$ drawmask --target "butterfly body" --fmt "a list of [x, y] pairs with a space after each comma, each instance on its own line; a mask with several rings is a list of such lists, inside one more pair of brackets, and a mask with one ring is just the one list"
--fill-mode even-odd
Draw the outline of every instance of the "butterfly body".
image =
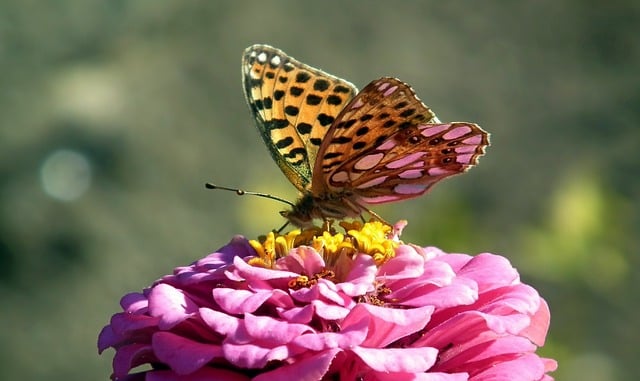
[[272, 156], [283, 172], [302, 195], [291, 210], [282, 212], [283, 216], [297, 226], [311, 226], [313, 219], [339, 219], [358, 216], [369, 210], [366, 205], [391, 202], [417, 197], [443, 178], [464, 172], [475, 164], [488, 144], [488, 134], [475, 124], [463, 122], [441, 123], [432, 111], [422, 103], [408, 85], [395, 78], [381, 78], [372, 82], [359, 92], [351, 83], [299, 62], [279, 50], [266, 45], [253, 45], [246, 50], [243, 57], [243, 79], [245, 94], [259, 130]]

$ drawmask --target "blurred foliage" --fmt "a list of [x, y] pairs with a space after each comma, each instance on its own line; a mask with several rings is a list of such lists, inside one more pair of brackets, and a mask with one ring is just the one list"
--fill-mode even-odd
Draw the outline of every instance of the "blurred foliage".
[[239, 68], [241, 50], [254, 43], [271, 43], [305, 62], [346, 78], [361, 87], [374, 78], [392, 74], [410, 83], [443, 120], [473, 120], [492, 133], [492, 145], [476, 170], [439, 185], [427, 197], [374, 209], [390, 220], [409, 219], [404, 240], [469, 253], [488, 251], [507, 255], [518, 267], [524, 280], [539, 289], [553, 310], [551, 333], [542, 354], [559, 359], [558, 380], [633, 380], [640, 371], [636, 348], [640, 340], [640, 301], [635, 292], [640, 280], [640, 127], [640, 16], [639, 2], [550, 1], [524, 2], [485, 1], [325, 2], [272, 1], [268, 2], [94, 1], [64, 0], [52, 2], [5, 0], [0, 3], [0, 295], [0, 379], [108, 379], [112, 353], [98, 357], [95, 339], [125, 292], [138, 291], [162, 275], [224, 245], [234, 233], [254, 237], [282, 224], [278, 204], [266, 200], [203, 190], [205, 180], [295, 198], [295, 192], [271, 161], [255, 130], [242, 95]]

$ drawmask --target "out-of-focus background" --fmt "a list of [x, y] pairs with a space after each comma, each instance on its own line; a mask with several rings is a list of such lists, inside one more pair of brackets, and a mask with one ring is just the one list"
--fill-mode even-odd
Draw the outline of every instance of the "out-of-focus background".
[[492, 145], [478, 167], [467, 174], [441, 183], [425, 198], [373, 208], [389, 220], [409, 219], [403, 240], [461, 253], [495, 252], [507, 256], [518, 267], [524, 281], [536, 287], [551, 305], [552, 324], [547, 344], [540, 352], [559, 361], [558, 380], [636, 380], [639, 373], [640, 270], [640, 7], [636, 1], [598, 3], [578, 1], [481, 2], [295, 1], [247, 2], [117, 1], [69, 0], [46, 2], [5, 0], [0, 3], [0, 361], [0, 380], [107, 380], [113, 351], [97, 356], [96, 335], [116, 311], [122, 294], [143, 289], [157, 278], [224, 245], [235, 233], [255, 237], [281, 225], [278, 202], [204, 190], [205, 181], [276, 194], [294, 200], [297, 194], [272, 161], [253, 124], [241, 88], [240, 59], [243, 49], [254, 43], [269, 43], [307, 63], [352, 81], [360, 88], [380, 76], [396, 76], [412, 85], [420, 97], [445, 121], [474, 121], [492, 133]]

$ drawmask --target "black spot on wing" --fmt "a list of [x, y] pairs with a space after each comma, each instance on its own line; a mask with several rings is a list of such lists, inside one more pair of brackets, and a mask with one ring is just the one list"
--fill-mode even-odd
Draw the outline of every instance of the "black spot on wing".
[[350, 120], [342, 121], [335, 127], [338, 128], [343, 129], [347, 129], [351, 127], [355, 124], [356, 120], [354, 119], [348, 119]]
[[335, 117], [322, 113], [320, 113], [317, 117], [317, 119], [321, 125], [326, 127], [327, 126], [334, 122]]
[[282, 149], [287, 147], [291, 145], [294, 141], [292, 137], [287, 137], [275, 142], [275, 146], [279, 149]]
[[296, 126], [296, 128], [299, 134], [308, 134], [310, 133], [312, 129], [312, 125], [302, 122]]
[[263, 84], [263, 79], [261, 78], [250, 78], [248, 83], [251, 88], [261, 87]]
[[325, 154], [323, 158], [324, 159], [326, 160], [338, 157], [342, 155], [341, 153], [335, 152], [331, 152], [326, 154]]
[[286, 106], [284, 109], [285, 114], [292, 116], [297, 116], [299, 113], [299, 109], [298, 107], [289, 105], [290, 106]]
[[304, 157], [306, 157], [306, 150], [303, 148], [294, 148], [287, 153], [282, 156], [288, 159], [294, 158], [299, 155], [301, 155]]
[[322, 97], [319, 96], [314, 94], [308, 94], [306, 98], [306, 104], [314, 106], [320, 104], [321, 100], [322, 102]]
[[362, 136], [367, 134], [370, 130], [367, 126], [363, 126], [356, 131], [356, 135], [358, 136]]
[[321, 91], [325, 91], [329, 88], [330, 84], [327, 80], [320, 78], [315, 81], [313, 86], [314, 90]]
[[405, 118], [410, 116], [414, 114], [416, 110], [412, 108], [404, 110], [400, 115], [401, 117], [405, 117]]
[[376, 139], [374, 145], [376, 147], [380, 145], [386, 141], [388, 137], [387, 135], [382, 135], [377, 138]]
[[340, 105], [342, 102], [342, 98], [336, 95], [329, 95], [327, 98], [327, 103], [331, 105]]
[[265, 126], [270, 130], [279, 129], [285, 128], [289, 126], [289, 124], [288, 120], [284, 119], [273, 119], [265, 122]]
[[334, 87], [333, 92], [336, 93], [350, 93], [351, 91], [351, 89], [345, 86], [341, 85], [338, 85]]
[[308, 72], [302, 71], [296, 74], [296, 76], [295, 81], [298, 83], [305, 83], [311, 79], [311, 75]]
[[339, 137], [333, 138], [331, 141], [332, 144], [344, 144], [352, 141], [352, 140], [350, 137], [342, 136]]
[[366, 147], [366, 142], [360, 141], [355, 143], [354, 143], [352, 147], [355, 150], [359, 150], [365, 147]]

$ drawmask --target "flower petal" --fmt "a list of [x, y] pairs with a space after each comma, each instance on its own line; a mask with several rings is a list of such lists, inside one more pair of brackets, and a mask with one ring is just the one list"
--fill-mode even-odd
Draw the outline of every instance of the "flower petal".
[[253, 378], [253, 381], [287, 381], [291, 380], [302, 381], [314, 381], [322, 379], [329, 368], [333, 359], [340, 350], [338, 349], [332, 349], [302, 359], [291, 364], [281, 366], [272, 371], [264, 373]]
[[293, 300], [283, 291], [279, 290], [260, 290], [256, 291], [240, 290], [229, 288], [216, 288], [212, 290], [214, 300], [225, 312], [232, 314], [241, 314], [247, 312], [254, 312], [263, 305], [266, 301], [270, 301], [275, 305], [279, 307], [293, 307]]
[[160, 329], [167, 330], [172, 328], [176, 325], [190, 317], [197, 311], [198, 305], [194, 302], [182, 291], [170, 285], [161, 283], [151, 289], [149, 296], [149, 314], [160, 318], [158, 325]]
[[350, 349], [366, 364], [372, 369], [379, 372], [404, 372], [411, 373], [424, 372], [433, 366], [437, 358], [438, 350], [434, 348], [425, 347], [417, 348], [394, 348], [380, 349], [357, 347]]
[[339, 332], [321, 332], [311, 335], [302, 335], [292, 340], [292, 344], [315, 351], [321, 351], [336, 348], [350, 348], [361, 345], [366, 338], [368, 331], [369, 317], [363, 316], [358, 320], [351, 320], [348, 325], [344, 325]]
[[313, 329], [307, 325], [301, 324], [292, 324], [288, 322], [284, 322], [274, 318], [266, 316], [258, 316], [246, 313], [242, 322], [248, 334], [255, 340], [268, 343], [273, 346], [288, 343], [306, 333], [314, 333]]
[[98, 351], [113, 347], [116, 351], [113, 366], [114, 378], [131, 381], [161, 381], [248, 380], [250, 376], [259, 381], [297, 380], [310, 381], [329, 379], [394, 381], [415, 380], [435, 381], [454, 380], [552, 380], [545, 374], [557, 368], [556, 361], [539, 357], [535, 351], [544, 341], [549, 325], [549, 308], [536, 290], [520, 281], [518, 274], [506, 258], [486, 253], [474, 257], [464, 254], [448, 254], [435, 247], [424, 248], [399, 242], [397, 236], [389, 238], [389, 228], [380, 223], [362, 225], [350, 222], [346, 236], [310, 229], [302, 233], [291, 232], [285, 237], [272, 233], [264, 245], [237, 237], [224, 248], [190, 265], [178, 268], [141, 292], [125, 295], [121, 300], [122, 312], [116, 313], [98, 337]]
[[191, 374], [202, 367], [215, 358], [223, 358], [223, 353], [222, 348], [217, 345], [205, 344], [193, 341], [169, 332], [157, 332], [153, 337], [152, 342], [153, 350], [159, 360], [165, 363], [179, 375]]
[[537, 355], [529, 353], [518, 356], [510, 360], [494, 361], [488, 366], [484, 367], [484, 370], [476, 374], [473, 374], [470, 380], [477, 381], [532, 381], [542, 379], [545, 374], [545, 363]]
[[154, 361], [156, 359], [149, 344], [129, 344], [121, 347], [117, 350], [113, 360], [113, 367], [115, 379], [126, 376], [131, 369], [145, 363]]
[[238, 372], [236, 372], [221, 368], [203, 368], [194, 373], [187, 375], [180, 375], [168, 370], [155, 370], [147, 373], [143, 381], [213, 381], [211, 380], [220, 381], [249, 381], [251, 378]]
[[544, 346], [545, 340], [550, 323], [550, 310], [545, 300], [540, 297], [540, 304], [538, 309], [532, 317], [530, 325], [519, 333], [521, 335], [530, 339], [534, 343], [539, 346]]
[[412, 309], [393, 309], [363, 304], [358, 304], [343, 321], [343, 326], [348, 326], [353, 322], [357, 322], [365, 318], [369, 321], [368, 329], [369, 335], [362, 345], [375, 348], [383, 348], [395, 341], [422, 330], [430, 320], [431, 313], [433, 312], [433, 307], [429, 306]]

